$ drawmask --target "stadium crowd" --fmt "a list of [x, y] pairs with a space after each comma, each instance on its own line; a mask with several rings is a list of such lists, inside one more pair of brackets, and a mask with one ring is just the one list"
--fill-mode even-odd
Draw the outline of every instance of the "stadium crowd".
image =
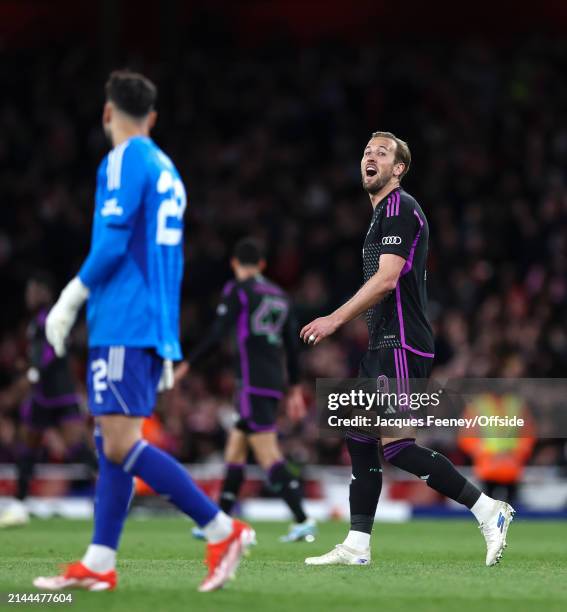
[[[160, 85], [159, 119], [154, 138], [174, 160], [186, 182], [189, 197], [182, 334], [187, 347], [202, 338], [212, 318], [221, 287], [229, 276], [228, 260], [232, 246], [243, 235], [260, 236], [268, 246], [268, 275], [294, 296], [300, 325], [327, 312], [350, 296], [361, 285], [361, 246], [372, 211], [360, 184], [359, 159], [372, 130], [391, 130], [410, 144], [414, 161], [403, 186], [419, 200], [430, 222], [429, 298], [436, 339], [436, 376], [524, 377], [562, 377], [567, 370], [567, 180], [566, 170], [567, 42], [532, 39], [517, 45], [478, 43], [422, 43], [352, 47], [337, 43], [299, 49], [281, 39], [261, 50], [186, 49], [175, 62], [147, 64], [135, 57], [124, 63], [147, 72]], [[7, 88], [0, 103], [0, 184], [3, 205], [0, 220], [0, 281], [3, 293], [0, 338], [0, 459], [10, 460], [21, 393], [13, 385], [25, 369], [27, 320], [23, 298], [26, 278], [39, 268], [52, 272], [60, 288], [77, 270], [88, 249], [96, 168], [107, 148], [100, 125], [104, 77], [87, 48], [62, 51], [55, 47], [0, 63], [0, 75]], [[233, 381], [229, 341], [164, 400], [162, 443], [186, 462], [219, 460], [232, 408]], [[316, 376], [354, 376], [367, 341], [365, 321], [361, 318], [321, 345], [302, 352], [302, 379], [312, 407]], [[280, 418], [286, 454], [302, 463], [345, 463], [340, 441], [319, 438], [313, 409], [301, 426]], [[84, 388], [85, 324], [73, 334], [72, 356], [79, 389]], [[543, 444], [532, 460], [551, 464], [560, 461], [561, 447]]]

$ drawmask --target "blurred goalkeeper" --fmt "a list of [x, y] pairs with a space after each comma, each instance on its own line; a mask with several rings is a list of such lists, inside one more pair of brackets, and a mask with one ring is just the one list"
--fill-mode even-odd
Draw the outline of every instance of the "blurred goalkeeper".
[[34, 585], [41, 589], [83, 588], [92, 591], [113, 590], [117, 585], [116, 554], [133, 491], [134, 476], [139, 477], [159, 494], [163, 495], [201, 526], [208, 541], [207, 562], [209, 572], [198, 590], [209, 591], [221, 588], [234, 573], [242, 555], [255, 538], [249, 525], [232, 519], [208, 499], [174, 458], [141, 438], [142, 421], [152, 413], [158, 389], [172, 387], [173, 381], [172, 360], [180, 360], [179, 326], [180, 292], [183, 270], [183, 218], [186, 206], [185, 188], [172, 161], [148, 136], [158, 117], [154, 109], [157, 93], [154, 84], [142, 75], [128, 71], [112, 72], [106, 86], [106, 100], [103, 113], [103, 128], [113, 147], [100, 165], [98, 173], [91, 249], [77, 276], [68, 284], [47, 317], [46, 336], [58, 355], [65, 354], [65, 341], [83, 303], [88, 300], [87, 312], [89, 347], [87, 381], [90, 409], [96, 420], [95, 435], [99, 461], [99, 474], [95, 496], [94, 534], [82, 561], [71, 563], [60, 576], [36, 578]]
[[[429, 233], [426, 216], [417, 201], [401, 187], [401, 181], [410, 168], [411, 156], [407, 143], [388, 132], [374, 132], [366, 146], [361, 161], [362, 184], [369, 197], [373, 212], [362, 250], [364, 284], [354, 296], [329, 316], [316, 319], [301, 329], [301, 339], [314, 346], [353, 319], [365, 312], [369, 334], [369, 345], [360, 365], [360, 377], [392, 382], [398, 394], [410, 393], [410, 379], [428, 380], [432, 370], [434, 345], [432, 330], [427, 318], [426, 269]], [[415, 475], [425, 481], [431, 488], [469, 508], [478, 521], [487, 546], [486, 565], [490, 567], [499, 561], [506, 546], [506, 534], [514, 512], [509, 504], [488, 497], [458, 472], [450, 461], [440, 453], [418, 445], [414, 437], [382, 438], [381, 442], [384, 458], [391, 464]], [[347, 445], [352, 463], [352, 480], [350, 486], [350, 530], [344, 542], [325, 555], [305, 559], [308, 565], [344, 564], [361, 566], [370, 562], [370, 538], [382, 485], [382, 475], [376, 439], [359, 431], [350, 431], [347, 435]]]
[[[245, 238], [236, 245], [231, 263], [236, 279], [227, 283], [223, 290], [221, 300], [217, 308], [217, 317], [208, 335], [189, 355], [189, 361], [176, 369], [176, 380], [181, 377], [223, 339], [231, 332], [236, 332], [238, 351], [235, 367], [239, 381], [237, 398], [238, 418], [230, 434], [225, 451], [226, 468], [219, 505], [227, 514], [232, 511], [244, 479], [244, 470], [249, 446], [261, 468], [267, 471], [270, 484], [287, 504], [296, 521], [281, 541], [291, 542], [313, 537], [316, 532], [316, 525], [304, 512], [299, 482], [287, 469], [277, 441], [276, 424], [277, 411], [286, 386], [286, 367], [290, 388], [286, 399], [288, 414], [296, 420], [305, 413], [304, 399], [299, 385], [297, 325], [291, 311], [291, 303], [284, 291], [261, 274], [266, 264], [261, 244], [252, 238]], [[199, 537], [202, 530], [194, 529], [194, 536]]]

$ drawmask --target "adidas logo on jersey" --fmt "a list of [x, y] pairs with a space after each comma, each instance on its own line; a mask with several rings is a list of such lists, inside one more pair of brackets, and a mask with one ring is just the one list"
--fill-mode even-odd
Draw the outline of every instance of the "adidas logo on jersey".
[[118, 200], [115, 198], [113, 198], [105, 201], [101, 210], [101, 215], [104, 217], [111, 215], [121, 216], [124, 213], [123, 208], [118, 205]]

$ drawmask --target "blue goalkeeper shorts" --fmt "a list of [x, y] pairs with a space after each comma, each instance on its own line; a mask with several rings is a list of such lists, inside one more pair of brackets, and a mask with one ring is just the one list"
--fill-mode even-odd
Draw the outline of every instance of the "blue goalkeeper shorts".
[[95, 416], [115, 414], [139, 417], [147, 417], [151, 415], [156, 402], [157, 390], [163, 367], [163, 360], [153, 349], [118, 346], [101, 346], [89, 348], [87, 378], [88, 402], [91, 413]]

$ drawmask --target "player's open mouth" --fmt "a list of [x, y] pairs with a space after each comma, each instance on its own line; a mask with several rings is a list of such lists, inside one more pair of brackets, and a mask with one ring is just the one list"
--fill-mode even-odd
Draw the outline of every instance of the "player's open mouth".
[[370, 164], [366, 166], [366, 176], [368, 177], [372, 177], [376, 175], [377, 174], [377, 170], [376, 166]]

